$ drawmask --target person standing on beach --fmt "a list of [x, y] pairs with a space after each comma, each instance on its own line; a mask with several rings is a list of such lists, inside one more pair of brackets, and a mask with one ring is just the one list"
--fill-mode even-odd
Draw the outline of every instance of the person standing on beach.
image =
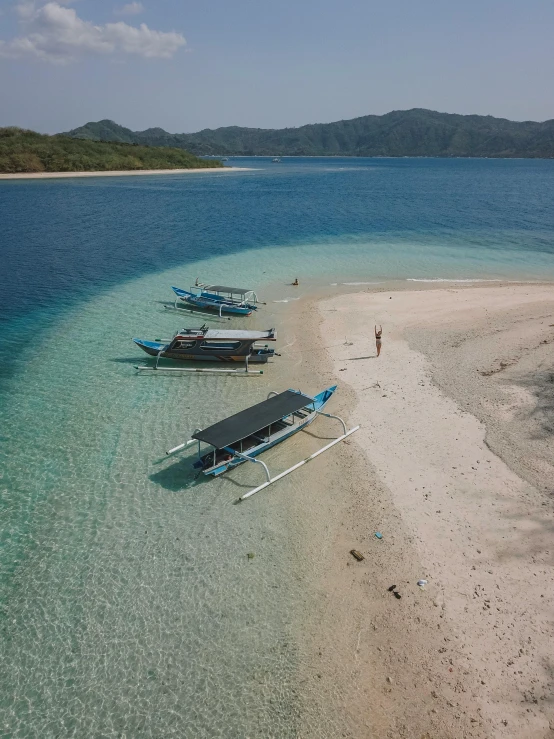
[[379, 330], [377, 330], [377, 326], [375, 324], [375, 335], [376, 345], [377, 357], [379, 357], [381, 349], [382, 326], [379, 327]]

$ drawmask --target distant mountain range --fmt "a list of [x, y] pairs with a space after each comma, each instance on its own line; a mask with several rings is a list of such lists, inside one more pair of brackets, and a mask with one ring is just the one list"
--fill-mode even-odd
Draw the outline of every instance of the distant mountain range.
[[554, 120], [542, 122], [516, 122], [489, 116], [446, 114], [423, 109], [414, 109], [405, 111], [394, 111], [381, 116], [372, 115], [325, 124], [311, 124], [296, 128], [274, 129], [262, 129], [231, 126], [215, 129], [205, 129], [195, 133], [171, 134], [160, 128], [152, 128], [134, 132], [109, 120], [88, 123], [64, 134], [76, 138], [158, 146], [183, 148], [197, 155], [228, 156], [232, 155], [377, 156], [488, 157], [513, 157], [554, 158]]

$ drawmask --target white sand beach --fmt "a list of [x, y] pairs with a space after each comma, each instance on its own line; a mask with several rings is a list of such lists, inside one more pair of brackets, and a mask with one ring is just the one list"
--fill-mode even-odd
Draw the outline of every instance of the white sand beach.
[[[327, 592], [327, 617], [313, 637], [319, 655], [327, 656], [328, 700], [344, 712], [345, 736], [427, 738], [494, 737], [528, 739], [552, 736], [554, 725], [552, 640], [554, 596], [554, 286], [548, 285], [505, 285], [348, 294], [304, 303], [301, 319], [320, 323], [320, 339], [303, 352], [304, 372], [331, 378], [317, 347], [324, 343], [343, 399], [350, 425], [361, 424], [361, 430], [341, 446], [337, 456], [320, 466], [320, 474], [330, 480], [338, 515], [327, 523], [331, 545], [320, 553], [323, 589]], [[376, 359], [374, 323], [383, 325], [382, 355]], [[367, 558], [358, 564], [347, 552], [358, 548]], [[348, 685], [339, 702], [335, 685]], [[401, 599], [387, 589], [394, 584]], [[325, 643], [325, 629], [333, 631]]]
[[182, 169], [146, 170], [104, 171], [68, 172], [41, 172], [9, 174], [0, 174], [0, 180], [41, 179], [64, 178], [99, 177], [131, 176], [150, 175], [184, 174], [233, 172], [242, 171], [247, 171], [252, 168], [238, 167], [222, 167], [220, 168], [204, 168]]

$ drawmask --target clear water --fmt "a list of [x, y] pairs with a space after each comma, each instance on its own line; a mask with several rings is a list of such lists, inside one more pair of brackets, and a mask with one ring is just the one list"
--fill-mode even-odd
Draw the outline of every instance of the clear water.
[[[163, 453], [194, 430], [265, 397], [269, 388], [284, 389], [299, 377], [302, 356], [293, 350], [294, 335], [280, 335], [283, 356], [261, 378], [137, 376], [132, 364], [149, 360], [130, 342], [130, 337], [160, 338], [198, 322], [165, 309], [171, 283], [187, 287], [196, 277], [256, 287], [269, 304], [248, 324], [255, 327], [281, 326], [296, 297], [317, 286], [415, 280], [554, 280], [554, 161], [286, 159], [279, 165], [262, 159], [230, 161], [256, 170], [240, 173], [0, 183], [0, 328], [4, 352], [0, 368], [2, 668], [0, 672], [0, 729], [9, 737], [296, 737], [309, 716], [312, 736], [336, 737], [339, 726], [330, 715], [310, 713], [310, 700], [298, 676], [306, 650], [302, 629], [319, 596], [302, 573], [306, 566], [304, 542], [321, 521], [299, 521], [293, 505], [308, 477], [292, 476], [248, 504], [232, 506], [239, 493], [261, 481], [258, 471], [243, 468], [226, 479], [196, 483], [189, 467], [190, 455], [169, 459]], [[309, 438], [266, 455], [274, 470], [283, 469], [319, 444]], [[301, 288], [287, 286], [297, 276]]]

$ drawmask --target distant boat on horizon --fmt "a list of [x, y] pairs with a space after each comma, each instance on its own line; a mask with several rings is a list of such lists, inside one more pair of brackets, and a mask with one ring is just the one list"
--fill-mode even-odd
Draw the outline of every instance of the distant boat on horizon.
[[272, 159], [273, 164], [274, 163], [281, 163], [282, 161], [283, 160], [279, 157], [276, 157]]

